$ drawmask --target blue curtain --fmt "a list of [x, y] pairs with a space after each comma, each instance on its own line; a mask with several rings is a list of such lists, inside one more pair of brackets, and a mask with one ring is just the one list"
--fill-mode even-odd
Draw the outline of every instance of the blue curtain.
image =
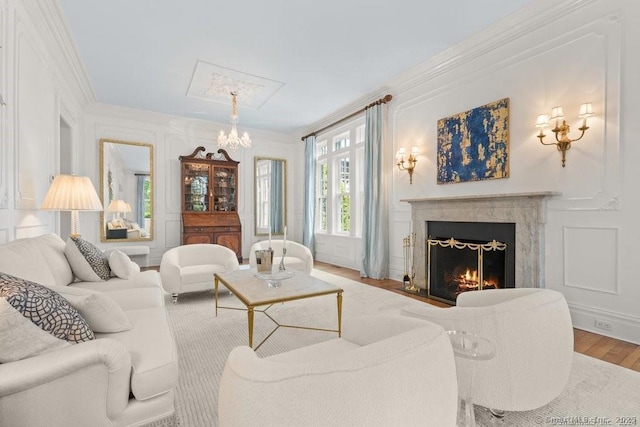
[[367, 108], [365, 120], [364, 176], [364, 186], [362, 244], [362, 264], [360, 273], [361, 277], [367, 277], [377, 279], [383, 279], [389, 277], [389, 254], [388, 243], [389, 239], [388, 226], [388, 204], [383, 157], [383, 113], [384, 105], [379, 104]]
[[304, 194], [304, 202], [303, 241], [303, 245], [310, 249], [315, 257], [315, 235], [314, 231], [315, 221], [315, 187], [316, 165], [316, 140], [315, 136], [310, 136], [305, 139], [305, 171]]
[[136, 175], [137, 179], [136, 198], [136, 210], [135, 221], [141, 228], [145, 228], [144, 216], [145, 208], [145, 204], [144, 185], [147, 175], [142, 175], [138, 174], [140, 175]]
[[284, 226], [284, 210], [283, 190], [284, 186], [283, 177], [283, 162], [278, 160], [273, 160], [271, 163], [270, 198], [270, 226], [273, 234], [283, 234]]

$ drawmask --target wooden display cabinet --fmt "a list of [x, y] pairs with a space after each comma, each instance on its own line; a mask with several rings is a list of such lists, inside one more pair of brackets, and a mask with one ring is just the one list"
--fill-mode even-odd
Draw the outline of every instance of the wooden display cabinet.
[[205, 153], [205, 148], [201, 146], [188, 156], [180, 156], [181, 168], [182, 238], [182, 245], [200, 243], [217, 244], [230, 248], [235, 252], [239, 262], [242, 263], [242, 235], [241, 224], [237, 210], [238, 192], [238, 162], [231, 159], [225, 150], [220, 149], [215, 153]]

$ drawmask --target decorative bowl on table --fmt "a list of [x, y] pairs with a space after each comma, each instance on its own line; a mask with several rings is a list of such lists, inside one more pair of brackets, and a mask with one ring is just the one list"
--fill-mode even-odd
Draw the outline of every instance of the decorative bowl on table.
[[284, 271], [279, 271], [267, 273], [264, 272], [260, 273], [255, 273], [255, 277], [263, 280], [267, 283], [268, 287], [276, 288], [281, 286], [281, 281], [288, 279], [294, 276], [294, 272], [291, 270], [282, 270]]

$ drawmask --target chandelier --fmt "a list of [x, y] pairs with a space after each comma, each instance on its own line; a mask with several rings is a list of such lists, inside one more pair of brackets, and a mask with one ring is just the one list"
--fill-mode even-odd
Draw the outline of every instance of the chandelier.
[[222, 129], [218, 135], [217, 142], [219, 147], [235, 150], [240, 146], [244, 148], [251, 148], [251, 141], [247, 132], [243, 133], [242, 137], [238, 137], [237, 126], [238, 119], [237, 108], [237, 92], [235, 91], [230, 92], [232, 99], [232, 113], [230, 119], [232, 127], [228, 137]]

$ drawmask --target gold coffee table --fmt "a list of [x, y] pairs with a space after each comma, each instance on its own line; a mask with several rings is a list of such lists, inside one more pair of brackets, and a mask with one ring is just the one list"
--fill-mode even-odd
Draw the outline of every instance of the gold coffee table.
[[[283, 327], [323, 331], [336, 332], [341, 336], [342, 298], [343, 289], [301, 272], [296, 271], [292, 277], [283, 281], [280, 287], [269, 287], [265, 280], [255, 277], [256, 272], [253, 268], [249, 270], [238, 270], [214, 274], [215, 284], [214, 289], [215, 295], [216, 317], [219, 308], [241, 310], [245, 309], [233, 307], [218, 306], [218, 288], [220, 282], [240, 300], [246, 307], [248, 319], [248, 328], [249, 346], [253, 348], [254, 311], [262, 312], [274, 322], [276, 327], [266, 338], [255, 347], [256, 351], [278, 328]], [[335, 294], [337, 298], [337, 320], [338, 326], [336, 330], [293, 325], [287, 325], [281, 324], [268, 314], [267, 310], [274, 304], [321, 296]], [[255, 310], [255, 307], [268, 306], [263, 310]]]

